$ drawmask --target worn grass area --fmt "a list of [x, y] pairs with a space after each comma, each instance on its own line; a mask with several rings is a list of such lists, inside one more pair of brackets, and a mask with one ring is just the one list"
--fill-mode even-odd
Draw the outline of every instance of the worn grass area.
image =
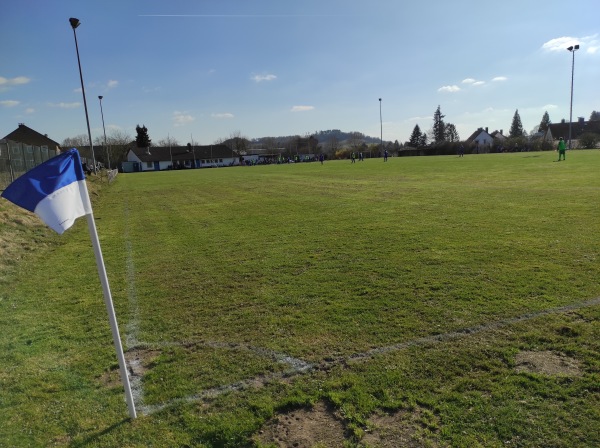
[[[11, 275], [2, 279], [0, 301], [0, 438], [10, 446], [249, 446], [281, 443], [259, 437], [271, 419], [284, 412], [326, 401], [342, 421], [344, 438], [348, 446], [396, 446], [399, 442], [422, 446], [592, 446], [600, 444], [600, 307], [595, 299], [600, 297], [600, 177], [600, 152], [576, 151], [567, 162], [552, 163], [553, 153], [526, 153], [455, 157], [373, 159], [362, 163], [341, 162], [121, 175], [95, 201], [95, 214], [125, 347], [139, 362], [134, 376], [137, 404], [146, 415], [128, 422], [114, 352], [84, 219], [61, 238], [26, 222], [18, 232], [48, 242], [17, 261], [5, 262]], [[529, 371], [518, 366], [520, 352], [549, 353], [577, 368], [559, 374]], [[16, 226], [6, 219], [0, 222], [0, 239], [10, 241]], [[376, 423], [395, 418], [406, 430], [379, 430]]]

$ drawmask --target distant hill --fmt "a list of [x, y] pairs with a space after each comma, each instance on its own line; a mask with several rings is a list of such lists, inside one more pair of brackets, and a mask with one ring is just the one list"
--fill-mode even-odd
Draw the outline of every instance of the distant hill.
[[[367, 136], [361, 133], [353, 132], [347, 132], [336, 129], [331, 130], [319, 131], [309, 134], [317, 139], [319, 145], [326, 145], [333, 140], [341, 147], [348, 146], [354, 135], [359, 134], [361, 139], [367, 144], [380, 144], [380, 138]], [[279, 145], [284, 146], [286, 142], [302, 136], [296, 135], [290, 136], [268, 137], [255, 138], [250, 141], [252, 146], [266, 146], [271, 142], [276, 141]]]

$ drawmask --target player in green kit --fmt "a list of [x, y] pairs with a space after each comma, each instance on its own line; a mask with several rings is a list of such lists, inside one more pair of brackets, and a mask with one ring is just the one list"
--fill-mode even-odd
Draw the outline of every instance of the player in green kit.
[[562, 155], [562, 160], [565, 160], [566, 145], [565, 142], [561, 136], [558, 143], [558, 147], [557, 147], [559, 155], [558, 157], [558, 161], [560, 161]]

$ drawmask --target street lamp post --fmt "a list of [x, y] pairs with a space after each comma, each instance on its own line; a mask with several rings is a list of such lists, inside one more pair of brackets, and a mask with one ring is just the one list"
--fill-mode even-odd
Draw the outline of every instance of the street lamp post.
[[103, 114], [102, 102], [103, 96], [98, 96], [100, 103], [101, 112], [103, 128], [104, 138], [104, 145], [106, 153], [107, 159], [107, 164], [109, 171], [110, 169], [110, 157], [107, 145], [107, 141], [106, 136], [104, 119]]
[[572, 53], [572, 66], [571, 89], [570, 108], [569, 131], [569, 140], [568, 149], [570, 150], [572, 145], [571, 140], [572, 142], [572, 116], [573, 98], [573, 94], [574, 72], [574, 63], [575, 51], [579, 49], [579, 44], [571, 46], [566, 49]]
[[380, 140], [381, 144], [380, 147], [380, 154], [383, 150], [383, 146], [382, 131], [382, 98], [379, 98], [380, 110]]
[[93, 168], [95, 174], [96, 172], [96, 162], [94, 150], [93, 146], [89, 121], [87, 106], [83, 80], [80, 60], [77, 40], [76, 33], [75, 29], [80, 25], [80, 21], [76, 18], [70, 18], [69, 21], [73, 30], [74, 34], [78, 64], [81, 84], [84, 105], [87, 127], [89, 140], [89, 144], [91, 149], [93, 162]]

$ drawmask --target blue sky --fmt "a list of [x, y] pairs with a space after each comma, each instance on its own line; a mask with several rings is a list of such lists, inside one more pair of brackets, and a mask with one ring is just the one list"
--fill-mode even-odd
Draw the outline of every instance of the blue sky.
[[462, 140], [479, 127], [508, 131], [517, 108], [526, 131], [532, 131], [547, 110], [553, 123], [569, 117], [572, 56], [565, 48], [577, 42], [582, 47], [575, 54], [573, 117], [588, 117], [593, 110], [600, 110], [600, 5], [597, 0], [545, 1], [424, 0], [409, 2], [398, 0], [76, 0], [3, 0], [0, 19], [0, 136], [4, 136], [23, 123], [57, 141], [87, 133], [73, 33], [67, 19], [74, 16], [81, 21], [77, 34], [93, 139], [103, 134], [98, 95], [104, 96], [102, 103], [107, 133], [116, 128], [135, 136], [136, 124], [145, 124], [154, 143], [171, 135], [183, 145], [192, 139], [199, 144], [209, 144], [238, 132], [247, 137], [302, 135], [329, 128], [380, 136], [380, 97], [384, 140], [406, 142], [416, 123], [425, 131], [431, 127], [433, 114], [439, 104], [447, 122], [455, 124]]

